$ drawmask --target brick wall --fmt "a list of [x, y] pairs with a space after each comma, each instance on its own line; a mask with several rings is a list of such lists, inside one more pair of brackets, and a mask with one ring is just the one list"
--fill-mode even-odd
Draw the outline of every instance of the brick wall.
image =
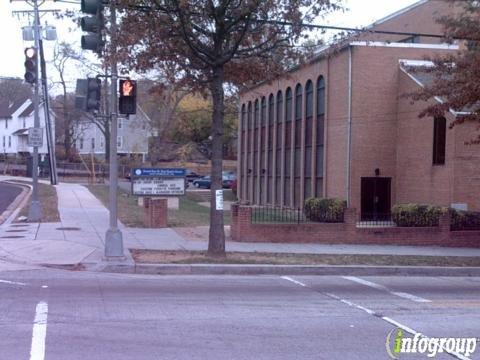
[[166, 228], [168, 225], [168, 200], [166, 199], [144, 198], [144, 222], [146, 227], [153, 228]]
[[251, 224], [252, 207], [235, 205], [232, 208], [231, 236], [233, 241], [249, 242], [296, 243], [348, 244], [406, 245], [421, 246], [470, 247], [480, 248], [480, 231], [464, 231], [450, 232], [449, 214], [442, 216], [438, 227], [424, 228], [404, 228], [400, 227], [384, 228], [357, 228], [357, 221], [358, 217], [356, 209], [347, 209], [344, 217], [345, 223], [336, 223], [276, 224]]

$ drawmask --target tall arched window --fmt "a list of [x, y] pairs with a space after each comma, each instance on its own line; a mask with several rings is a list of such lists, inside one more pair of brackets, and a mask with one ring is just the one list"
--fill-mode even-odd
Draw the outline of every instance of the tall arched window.
[[316, 100], [317, 104], [316, 122], [317, 120], [316, 141], [316, 197], [323, 197], [323, 181], [324, 173], [323, 175], [324, 155], [324, 134], [325, 100], [325, 81], [322, 75], [317, 79], [317, 93]]
[[292, 141], [291, 137], [292, 133], [292, 120], [293, 100], [293, 96], [291, 88], [287, 88], [286, 92], [285, 107], [285, 169], [284, 192], [284, 201], [286, 206], [292, 205], [291, 200], [290, 186], [291, 178], [291, 171], [290, 167], [291, 163], [291, 157]]
[[259, 168], [258, 157], [259, 132], [260, 120], [260, 106], [258, 98], [254, 104], [254, 138], [253, 142], [254, 146], [253, 161], [254, 166], [253, 167], [253, 200], [254, 204], [258, 204], [257, 186], [258, 180], [258, 172]]
[[302, 124], [303, 108], [303, 90], [301, 84], [298, 84], [295, 89], [295, 139], [294, 162], [294, 198], [293, 205], [296, 207], [301, 206], [300, 202], [301, 162], [301, 152], [302, 130]]
[[242, 189], [241, 187], [241, 195], [242, 199], [246, 199], [244, 190], [244, 186], [246, 177], [245, 168], [247, 152], [246, 134], [247, 134], [246, 124], [247, 120], [247, 111], [246, 106], [244, 103], [241, 108], [241, 153], [239, 154], [240, 158], [240, 172], [241, 176], [240, 177]]
[[306, 117], [305, 130], [305, 153], [304, 188], [304, 198], [306, 199], [312, 196], [312, 190], [311, 192], [312, 182], [312, 151], [313, 111], [313, 97], [314, 89], [312, 81], [308, 79], [305, 89], [306, 102], [305, 103], [305, 113]]
[[260, 134], [259, 154], [260, 158], [259, 166], [260, 178], [259, 191], [259, 195], [258, 204], [264, 204], [265, 185], [265, 181], [266, 173], [265, 175], [266, 165], [265, 156], [266, 134], [266, 110], [267, 106], [265, 97], [262, 97], [261, 102], [261, 110], [260, 115], [261, 119], [260, 124], [261, 125]]
[[251, 102], [248, 103], [247, 118], [247, 146], [246, 144], [248, 154], [247, 159], [247, 180], [246, 187], [247, 185], [246, 194], [247, 194], [246, 198], [251, 202], [253, 201], [251, 188], [253, 172], [253, 154], [252, 150], [253, 138], [253, 133], [252, 128], [253, 130], [252, 117], [252, 111], [253, 111]]
[[277, 95], [276, 108], [276, 121], [277, 125], [276, 142], [276, 162], [275, 166], [276, 186], [276, 194], [275, 196], [277, 205], [283, 205], [281, 202], [281, 170], [282, 150], [284, 138], [283, 133], [284, 128], [283, 121], [283, 96], [282, 91], [278, 91]]
[[268, 142], [267, 146], [268, 152], [268, 162], [267, 166], [268, 170], [267, 177], [267, 204], [272, 204], [273, 194], [273, 150], [273, 141], [274, 119], [274, 95], [270, 94], [268, 102], [268, 116], [267, 120], [268, 138]]

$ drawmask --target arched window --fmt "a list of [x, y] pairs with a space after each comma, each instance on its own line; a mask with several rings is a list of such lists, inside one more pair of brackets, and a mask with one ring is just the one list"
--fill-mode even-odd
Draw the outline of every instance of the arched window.
[[316, 189], [315, 197], [323, 197], [323, 181], [324, 173], [323, 175], [324, 155], [324, 136], [325, 94], [325, 81], [322, 75], [317, 79], [317, 90], [316, 103], [317, 107], [316, 116], [317, 127], [316, 132]]
[[257, 189], [259, 164], [258, 161], [258, 154], [259, 136], [260, 114], [260, 106], [258, 98], [254, 104], [254, 136], [253, 145], [254, 143], [253, 162], [253, 203], [256, 204], [258, 203]]
[[276, 162], [275, 166], [276, 186], [276, 196], [275, 194], [276, 201], [276, 205], [283, 205], [281, 202], [281, 178], [282, 150], [284, 137], [283, 112], [283, 96], [282, 91], [277, 91], [276, 112], [277, 131], [276, 136]]
[[305, 123], [305, 154], [304, 185], [304, 198], [306, 199], [312, 196], [312, 157], [313, 115], [313, 101], [314, 89], [312, 81], [308, 80], [305, 87], [305, 94], [306, 98], [305, 107], [306, 122]]
[[261, 102], [261, 110], [260, 115], [261, 119], [260, 123], [261, 127], [260, 132], [259, 157], [260, 157], [259, 164], [260, 179], [259, 188], [259, 196], [258, 203], [263, 205], [264, 201], [265, 188], [266, 164], [265, 158], [266, 132], [267, 132], [266, 125], [266, 115], [267, 106], [265, 97], [262, 97]]
[[290, 164], [291, 166], [291, 157], [292, 141], [291, 137], [292, 133], [292, 124], [293, 96], [291, 88], [287, 88], [286, 92], [285, 107], [285, 170], [284, 193], [284, 205], [288, 206], [291, 205], [291, 195], [290, 191], [291, 173]]
[[241, 195], [242, 199], [245, 199], [244, 187], [243, 184], [245, 184], [245, 179], [246, 173], [245, 168], [247, 152], [247, 142], [246, 137], [247, 131], [246, 127], [247, 117], [247, 111], [246, 106], [244, 103], [241, 108], [241, 153], [239, 154], [240, 158], [240, 169], [242, 189], [241, 190]]
[[297, 84], [295, 91], [295, 135], [294, 166], [294, 199], [293, 203], [295, 207], [301, 206], [300, 202], [301, 162], [301, 152], [302, 130], [303, 101], [303, 90], [301, 85]]
[[253, 158], [252, 150], [253, 130], [252, 132], [253, 127], [252, 120], [252, 111], [253, 111], [251, 102], [248, 103], [247, 118], [247, 127], [248, 131], [247, 136], [247, 144], [246, 146], [248, 155], [247, 158], [247, 172], [246, 193], [246, 197], [251, 203], [252, 199], [251, 185], [252, 179], [252, 166], [253, 166], [252, 162]]
[[267, 204], [272, 204], [273, 194], [273, 172], [274, 174], [273, 165], [274, 167], [273, 160], [273, 145], [274, 123], [274, 95], [270, 93], [268, 101], [268, 115], [267, 120], [268, 138], [268, 142], [267, 146], [268, 152], [267, 166], [268, 170], [267, 175]]

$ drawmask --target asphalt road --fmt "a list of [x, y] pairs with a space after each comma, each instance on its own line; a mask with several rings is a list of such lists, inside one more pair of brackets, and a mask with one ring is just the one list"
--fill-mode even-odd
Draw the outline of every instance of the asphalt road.
[[[480, 333], [480, 278], [425, 278], [381, 277], [375, 278], [247, 276], [149, 276], [71, 272], [55, 270], [0, 271], [0, 359], [36, 360], [97, 359], [276, 359], [388, 359], [385, 343], [388, 333], [398, 326], [419, 331], [428, 336], [478, 337]], [[420, 356], [404, 354], [403, 359], [427, 359], [426, 355]], [[441, 354], [434, 359], [456, 359], [449, 355]], [[480, 349], [469, 358], [480, 359]]]
[[7, 209], [10, 204], [14, 201], [17, 196], [21, 193], [22, 189], [21, 187], [1, 182], [0, 183], [0, 214]]

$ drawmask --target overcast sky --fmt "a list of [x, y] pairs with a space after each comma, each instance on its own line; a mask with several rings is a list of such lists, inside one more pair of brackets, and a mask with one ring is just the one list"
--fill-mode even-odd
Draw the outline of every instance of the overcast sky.
[[[22, 41], [21, 27], [27, 25], [32, 20], [25, 16], [12, 15], [12, 11], [32, 9], [25, 1], [0, 0], [0, 37], [1, 41], [0, 72], [0, 77], [23, 77], [24, 71], [24, 49], [33, 43]], [[324, 22], [333, 25], [356, 27], [367, 25], [418, 1], [416, 0], [344, 0], [344, 4], [349, 10], [344, 13], [333, 14]], [[58, 41], [72, 43], [79, 47], [81, 33], [77, 30], [77, 26], [69, 19], [58, 19], [51, 15], [45, 15], [42, 19], [42, 25], [46, 22], [57, 27]], [[79, 9], [81, 5], [69, 4], [62, 4], [51, 0], [45, 2], [40, 9]], [[52, 58], [54, 42], [44, 41], [46, 61]], [[76, 68], [72, 67], [70, 76], [71, 82], [69, 89], [74, 90], [74, 78], [86, 75], [77, 73]], [[55, 77], [55, 73], [52, 67], [47, 67], [48, 77]]]

